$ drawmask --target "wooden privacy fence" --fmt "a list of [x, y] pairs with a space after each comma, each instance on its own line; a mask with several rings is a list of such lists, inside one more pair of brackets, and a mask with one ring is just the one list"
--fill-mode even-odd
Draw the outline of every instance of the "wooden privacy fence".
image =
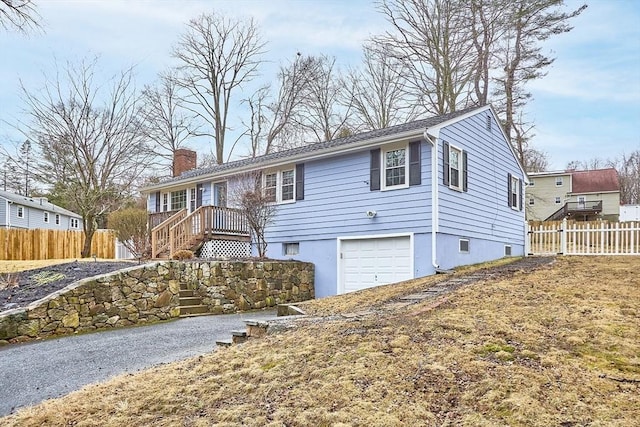
[[[83, 231], [35, 229], [31, 230], [17, 229], [0, 229], [0, 260], [11, 260], [15, 261], [22, 260], [67, 259], [80, 258], [85, 236]], [[115, 255], [115, 234], [112, 230], [96, 231], [93, 237], [91, 253], [100, 258], [113, 259]]]
[[604, 221], [582, 222], [565, 221], [550, 221], [538, 223], [528, 223], [527, 254], [532, 255], [562, 254], [567, 255], [640, 255], [640, 222], [618, 222], [612, 223]]

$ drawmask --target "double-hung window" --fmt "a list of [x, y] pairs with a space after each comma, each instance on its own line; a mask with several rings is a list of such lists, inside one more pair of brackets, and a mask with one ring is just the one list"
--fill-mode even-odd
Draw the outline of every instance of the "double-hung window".
[[443, 172], [443, 184], [456, 191], [467, 192], [467, 152], [444, 141], [443, 146], [444, 169]]
[[70, 224], [71, 228], [77, 229], [79, 226], [79, 220], [76, 218], [71, 218], [70, 220]]
[[406, 147], [396, 148], [384, 152], [383, 162], [384, 160], [384, 178], [383, 182], [384, 184], [383, 188], [386, 189], [394, 187], [398, 188], [407, 186], [407, 169], [408, 165], [407, 158], [407, 151]]
[[288, 169], [269, 172], [263, 174], [263, 191], [265, 199], [269, 202], [276, 203], [287, 203], [295, 201], [296, 197], [296, 174], [295, 169]]
[[24, 208], [21, 206], [17, 206], [17, 218], [24, 218]]
[[45, 212], [47, 211], [43, 212], [43, 219], [44, 223], [49, 223], [49, 212]]
[[162, 211], [165, 212], [169, 210], [168, 207], [168, 202], [169, 194], [167, 193], [163, 193], [162, 196]]
[[508, 206], [515, 210], [522, 210], [522, 199], [523, 195], [522, 184], [522, 180], [516, 176], [509, 173], [507, 178], [508, 192], [507, 190], [508, 198]]

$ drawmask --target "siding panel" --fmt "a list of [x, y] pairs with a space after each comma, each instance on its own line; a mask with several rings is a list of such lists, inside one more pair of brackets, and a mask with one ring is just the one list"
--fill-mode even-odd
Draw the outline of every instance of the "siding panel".
[[[438, 148], [442, 153], [443, 147], [442, 140], [452, 144], [468, 152], [468, 192], [459, 192], [442, 185], [440, 193], [440, 233], [499, 241], [507, 241], [514, 244], [524, 244], [524, 213], [510, 208], [506, 202], [508, 194], [507, 177], [510, 173], [522, 180], [524, 178], [519, 166], [502, 135], [498, 123], [491, 117], [492, 123], [491, 130], [487, 130], [486, 125], [488, 110], [441, 129]], [[439, 168], [440, 179], [439, 183], [443, 183], [443, 170]]]
[[[270, 244], [294, 239], [309, 240], [331, 239], [340, 236], [371, 235], [406, 232], [426, 233], [431, 231], [430, 162], [430, 145], [422, 141], [420, 145], [421, 163], [421, 184], [406, 188], [386, 191], [370, 191], [371, 177], [370, 170], [371, 154], [368, 150], [305, 163], [305, 199], [289, 204], [279, 205], [275, 220], [267, 229], [267, 239]], [[378, 212], [375, 218], [368, 218], [365, 213], [370, 210]], [[278, 256], [277, 252], [268, 256]]]

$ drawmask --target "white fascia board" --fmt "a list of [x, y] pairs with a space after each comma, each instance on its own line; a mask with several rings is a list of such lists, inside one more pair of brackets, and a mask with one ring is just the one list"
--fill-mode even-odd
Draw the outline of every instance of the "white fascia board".
[[333, 147], [308, 153], [302, 153], [277, 159], [247, 165], [219, 172], [200, 175], [177, 181], [163, 184], [161, 183], [139, 189], [140, 193], [145, 194], [160, 190], [168, 190], [174, 188], [180, 188], [205, 181], [214, 180], [219, 180], [252, 171], [278, 167], [298, 162], [317, 160], [333, 156], [337, 154], [347, 154], [352, 152], [387, 144], [399, 142], [407, 142], [416, 137], [422, 138], [424, 130], [423, 128], [418, 128], [410, 131], [364, 140], [351, 144]]
[[504, 140], [508, 146], [523, 175], [525, 184], [529, 184], [529, 178], [527, 173], [519, 160], [518, 156], [508, 138], [493, 107], [490, 104], [483, 106], [464, 114], [446, 121], [430, 127], [427, 130], [428, 134], [433, 136], [439, 139], [439, 133], [441, 129], [485, 111], [489, 110], [497, 124], [499, 129], [503, 136]]

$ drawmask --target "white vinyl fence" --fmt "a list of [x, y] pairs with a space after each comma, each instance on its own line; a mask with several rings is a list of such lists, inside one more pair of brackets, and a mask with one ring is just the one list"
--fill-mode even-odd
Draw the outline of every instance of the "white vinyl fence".
[[528, 225], [527, 254], [536, 255], [562, 254], [567, 255], [640, 255], [640, 222], [620, 222], [612, 223], [603, 221], [587, 222], [570, 222], [566, 220], [554, 222], [531, 223]]

